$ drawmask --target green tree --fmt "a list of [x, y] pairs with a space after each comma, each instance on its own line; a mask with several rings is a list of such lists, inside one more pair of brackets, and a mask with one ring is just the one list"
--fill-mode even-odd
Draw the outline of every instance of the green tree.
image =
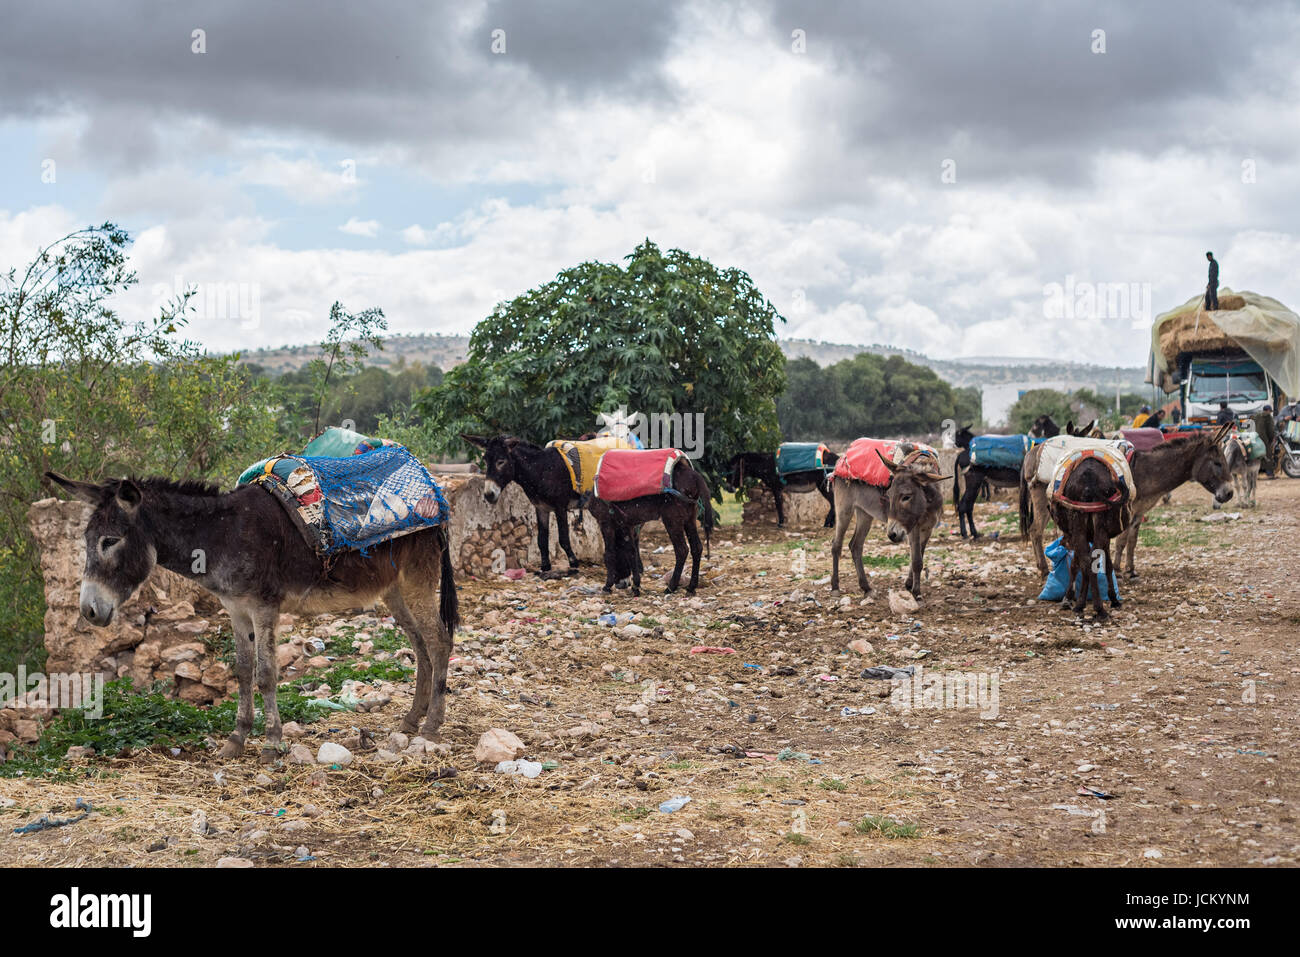
[[371, 349], [382, 350], [383, 341], [379, 334], [388, 327], [382, 309], [372, 308], [356, 314], [348, 313], [337, 300], [330, 309], [330, 326], [325, 340], [321, 345], [323, 355], [309, 361], [307, 368], [315, 403], [315, 415], [312, 432], [313, 436], [320, 432], [321, 412], [326, 400], [332, 376], [341, 377], [362, 366]]
[[273, 440], [273, 401], [238, 364], [236, 356], [210, 356], [180, 336], [192, 291], [183, 294], [152, 317], [128, 323], [111, 308], [110, 301], [137, 281], [127, 262], [128, 233], [110, 223], [73, 232], [39, 251], [30, 266], [0, 276], [0, 671], [24, 663], [38, 667], [43, 657], [43, 588], [37, 553], [26, 523], [29, 503], [50, 493], [41, 486], [47, 468], [90, 481], [128, 473], [194, 477], [228, 476], [246, 465], [248, 456]]
[[694, 464], [715, 478], [732, 454], [747, 448], [772, 448], [780, 440], [774, 401], [785, 389], [784, 358], [774, 338], [774, 324], [783, 319], [742, 270], [721, 268], [679, 249], [663, 252], [647, 239], [621, 265], [589, 261], [563, 271], [553, 280], [499, 306], [473, 330], [466, 362], [447, 373], [442, 385], [427, 392], [416, 404], [430, 431], [430, 444], [445, 453], [461, 448], [459, 433], [511, 433], [536, 442], [593, 431], [598, 425], [597, 414], [622, 408], [644, 414], [703, 414], [704, 458]]
[[788, 387], [778, 404], [782, 431], [787, 440], [849, 439], [859, 436], [920, 436], [940, 432], [943, 420], [951, 418], [963, 424], [980, 422], [980, 397], [977, 389], [954, 389], [929, 368], [909, 362], [900, 356], [863, 353], [821, 369], [810, 359], [794, 359], [787, 364]]
[[1024, 433], [1029, 431], [1037, 417], [1045, 414], [1050, 415], [1063, 430], [1068, 420], [1075, 418], [1074, 411], [1071, 407], [1071, 396], [1067, 393], [1052, 389], [1031, 389], [1021, 395], [1008, 411], [1008, 423], [1013, 432]]

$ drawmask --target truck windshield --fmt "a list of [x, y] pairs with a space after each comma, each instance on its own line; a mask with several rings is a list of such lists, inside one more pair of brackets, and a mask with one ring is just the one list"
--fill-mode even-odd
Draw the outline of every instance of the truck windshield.
[[1260, 370], [1248, 371], [1229, 371], [1221, 368], [1201, 370], [1193, 367], [1187, 399], [1196, 403], [1260, 401], [1268, 398], [1267, 384], [1264, 373]]

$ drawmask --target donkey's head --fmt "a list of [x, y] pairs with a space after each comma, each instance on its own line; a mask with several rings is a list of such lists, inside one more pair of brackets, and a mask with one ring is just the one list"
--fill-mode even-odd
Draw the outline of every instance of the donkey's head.
[[485, 466], [484, 497], [489, 504], [495, 504], [511, 482], [515, 480], [515, 467], [512, 453], [519, 440], [508, 436], [499, 436], [488, 439], [482, 436], [462, 435], [462, 439], [484, 451]]
[[745, 453], [738, 453], [731, 458], [722, 482], [723, 487], [728, 493], [733, 493], [741, 489], [745, 482], [745, 465], [746, 457]]
[[1223, 425], [1213, 433], [1202, 436], [1196, 440], [1198, 448], [1193, 462], [1191, 478], [1212, 494], [1217, 502], [1225, 503], [1231, 499], [1233, 494], [1229, 464], [1224, 454], [1223, 445], [1224, 440], [1234, 427], [1233, 423]]
[[1029, 434], [1038, 438], [1049, 438], [1057, 436], [1060, 432], [1060, 428], [1048, 413], [1038, 416], [1034, 421]]
[[94, 506], [84, 534], [86, 558], [80, 594], [80, 612], [88, 623], [101, 627], [110, 624], [118, 607], [127, 600], [148, 577], [157, 562], [155, 549], [139, 518], [144, 496], [140, 486], [130, 479], [114, 480], [101, 484], [74, 481], [48, 471], [45, 477], [63, 488], [76, 498]]
[[942, 509], [942, 496], [937, 485], [948, 477], [930, 470], [928, 466], [915, 464], [898, 465], [876, 452], [893, 476], [886, 494], [886, 533], [891, 542], [900, 543], [916, 528], [934, 523]]
[[973, 423], [961, 427], [954, 433], [953, 440], [956, 447], [965, 449], [969, 449], [972, 440], [974, 436], [972, 429]]

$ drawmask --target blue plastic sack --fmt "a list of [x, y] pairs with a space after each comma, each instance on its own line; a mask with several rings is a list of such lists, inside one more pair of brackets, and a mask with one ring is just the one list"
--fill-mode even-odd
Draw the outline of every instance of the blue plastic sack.
[[[1052, 568], [1042, 591], [1038, 597], [1038, 601], [1059, 601], [1065, 596], [1069, 577], [1069, 566], [1071, 553], [1063, 544], [1063, 538], [1059, 537], [1044, 548], [1044, 554], [1052, 563]], [[1096, 573], [1098, 588], [1104, 600], [1111, 600], [1107, 577], [1101, 572]], [[1082, 573], [1076, 577], [1076, 590], [1082, 589]], [[1115, 601], [1120, 601], [1116, 583], [1116, 593], [1113, 597]]]
[[1026, 452], [1032, 443], [1030, 437], [1024, 434], [1004, 435], [977, 435], [970, 441], [970, 464], [985, 467], [1020, 468]]

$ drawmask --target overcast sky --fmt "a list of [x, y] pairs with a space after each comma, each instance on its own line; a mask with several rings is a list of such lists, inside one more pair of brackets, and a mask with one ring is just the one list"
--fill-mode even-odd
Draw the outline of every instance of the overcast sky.
[[[1223, 286], [1253, 289], [1300, 309], [1300, 73], [1298, 5], [1172, 2], [1046, 3], [614, 2], [305, 3], [57, 2], [6, 5], [0, 37], [0, 265], [24, 265], [38, 247], [79, 226], [111, 220], [129, 229], [141, 284], [122, 309], [136, 315], [179, 284], [243, 289], [242, 308], [209, 296], [189, 331], [213, 350], [313, 341], [322, 336], [330, 303], [384, 308], [392, 331], [465, 333], [499, 302], [584, 259], [619, 260], [645, 237], [746, 270], [788, 320], [778, 335], [911, 348], [935, 356], [1045, 356], [1132, 366], [1145, 362], [1149, 318], [1203, 290], [1208, 248], [1221, 260]], [[1090, 283], [1115, 287], [1094, 316]], [[1125, 306], [1113, 293], [1121, 285], [1138, 293]]]

